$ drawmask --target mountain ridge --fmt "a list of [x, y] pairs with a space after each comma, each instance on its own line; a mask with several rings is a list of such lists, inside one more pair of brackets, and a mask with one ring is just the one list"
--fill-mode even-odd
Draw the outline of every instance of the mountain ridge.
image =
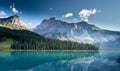
[[[67, 41], [63, 41], [54, 39], [50, 39], [46, 38], [45, 37], [33, 32], [33, 31], [28, 30], [21, 27], [21, 26], [25, 25], [24, 24], [20, 17], [18, 16], [11, 16], [11, 17], [0, 19], [0, 24], [4, 26], [0, 26], [0, 50], [97, 50], [99, 49], [95, 46], [90, 44], [84, 44], [80, 43], [82, 44], [75, 42]], [[17, 28], [16, 29], [16, 24], [19, 27]], [[15, 24], [15, 28], [14, 26]]]
[[[120, 38], [119, 35], [120, 37], [120, 32], [107, 30], [103, 29], [100, 28], [94, 25], [89, 24], [86, 22], [70, 23], [59, 20], [57, 20], [54, 18], [49, 18], [51, 19], [46, 19], [42, 21], [42, 23], [32, 30], [35, 32], [47, 38], [57, 39], [62, 40], [75, 41], [73, 42], [86, 43], [95, 44], [96, 46], [100, 46], [102, 48], [111, 48], [114, 47], [112, 46], [117, 47], [120, 42], [119, 43]], [[113, 45], [112, 45], [109, 43], [113, 43]]]
[[26, 25], [21, 18], [17, 15], [12, 15], [14, 16], [11, 16], [7, 18], [0, 18], [0, 26], [2, 27], [6, 27], [12, 29], [21, 30], [25, 29], [23, 30], [28, 30], [30, 29], [26, 27]]

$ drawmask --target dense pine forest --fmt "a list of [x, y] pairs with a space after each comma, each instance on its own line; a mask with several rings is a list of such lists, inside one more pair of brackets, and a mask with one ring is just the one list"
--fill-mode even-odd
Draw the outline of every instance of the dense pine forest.
[[98, 48], [93, 45], [89, 44], [86, 44], [74, 42], [68, 41], [64, 41], [53, 39], [49, 39], [39, 35], [33, 32], [26, 30], [14, 30], [6, 28], [0, 27], [0, 42], [2, 42], [8, 39], [12, 39], [11, 45], [10, 48], [18, 50], [98, 50]]

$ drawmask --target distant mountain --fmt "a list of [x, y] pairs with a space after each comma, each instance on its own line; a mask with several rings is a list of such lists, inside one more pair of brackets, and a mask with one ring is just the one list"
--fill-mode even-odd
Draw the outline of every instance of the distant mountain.
[[77, 42], [82, 43], [80, 42], [85, 43], [87, 43], [94, 44], [99, 47], [104, 48], [120, 48], [119, 43], [120, 45], [120, 32], [105, 30], [98, 27], [94, 25], [88, 24], [89, 23], [82, 21], [83, 22], [73, 23], [64, 22], [60, 20], [56, 20], [55, 18], [49, 18], [51, 19], [46, 20], [48, 19], [44, 19], [41, 24], [37, 26], [37, 27], [33, 29], [34, 31], [35, 32], [39, 34], [48, 38], [58, 39], [61, 40], [65, 40]]
[[16, 50], [97, 50], [99, 49], [95, 46], [90, 44], [82, 44], [74, 42], [67, 41], [63, 41], [51, 39], [48, 39], [35, 33], [28, 30], [14, 30], [7, 28], [0, 27], [0, 50], [11, 50], [15, 49]]
[[28, 29], [23, 21], [19, 16], [15, 15], [7, 18], [0, 18], [0, 26], [3, 27], [9, 28], [12, 29], [20, 30], [25, 29], [23, 30], [27, 29], [26, 30]]
[[82, 44], [76, 42], [66, 41], [57, 40], [53, 39], [49, 39], [35, 33], [29, 30], [26, 29], [28, 28], [26, 28], [24, 23], [23, 22], [20, 18], [21, 17], [15, 16], [10, 16], [12, 17], [1, 19], [0, 20], [0, 25], [1, 23], [0, 30], [0, 50], [14, 50], [12, 49], [21, 50], [98, 50], [98, 48], [93, 45], [89, 44], [84, 44], [80, 43]]

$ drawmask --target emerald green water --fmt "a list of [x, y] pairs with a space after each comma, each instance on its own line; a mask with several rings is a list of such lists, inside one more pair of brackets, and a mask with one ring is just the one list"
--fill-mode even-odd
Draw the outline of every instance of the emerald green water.
[[120, 52], [118, 51], [102, 51], [98, 52], [92, 51], [61, 51], [0, 51], [0, 71], [27, 71], [25, 70], [30, 71], [120, 71], [120, 65], [117, 61], [116, 59], [120, 56]]

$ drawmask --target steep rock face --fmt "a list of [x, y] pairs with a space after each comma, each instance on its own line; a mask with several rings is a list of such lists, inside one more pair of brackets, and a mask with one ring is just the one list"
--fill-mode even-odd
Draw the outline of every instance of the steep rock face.
[[15, 15], [7, 18], [0, 18], [0, 26], [5, 27], [12, 29], [22, 30], [23, 29], [28, 29], [25, 24], [19, 16]]
[[81, 43], [81, 42], [84, 43], [88, 43], [95, 44], [95, 45], [100, 47], [103, 48], [113, 48], [111, 47], [115, 48], [114, 47], [118, 48], [119, 47], [118, 45], [120, 44], [119, 39], [120, 41], [120, 32], [105, 30], [98, 27], [94, 25], [89, 24], [86, 22], [70, 23], [65, 22], [58, 20], [57, 20], [54, 18], [49, 18], [51, 19], [46, 20], [48, 19], [43, 20], [42, 23], [32, 30], [35, 30], [33, 31], [48, 38], [58, 39], [63, 40], [68, 40]]

